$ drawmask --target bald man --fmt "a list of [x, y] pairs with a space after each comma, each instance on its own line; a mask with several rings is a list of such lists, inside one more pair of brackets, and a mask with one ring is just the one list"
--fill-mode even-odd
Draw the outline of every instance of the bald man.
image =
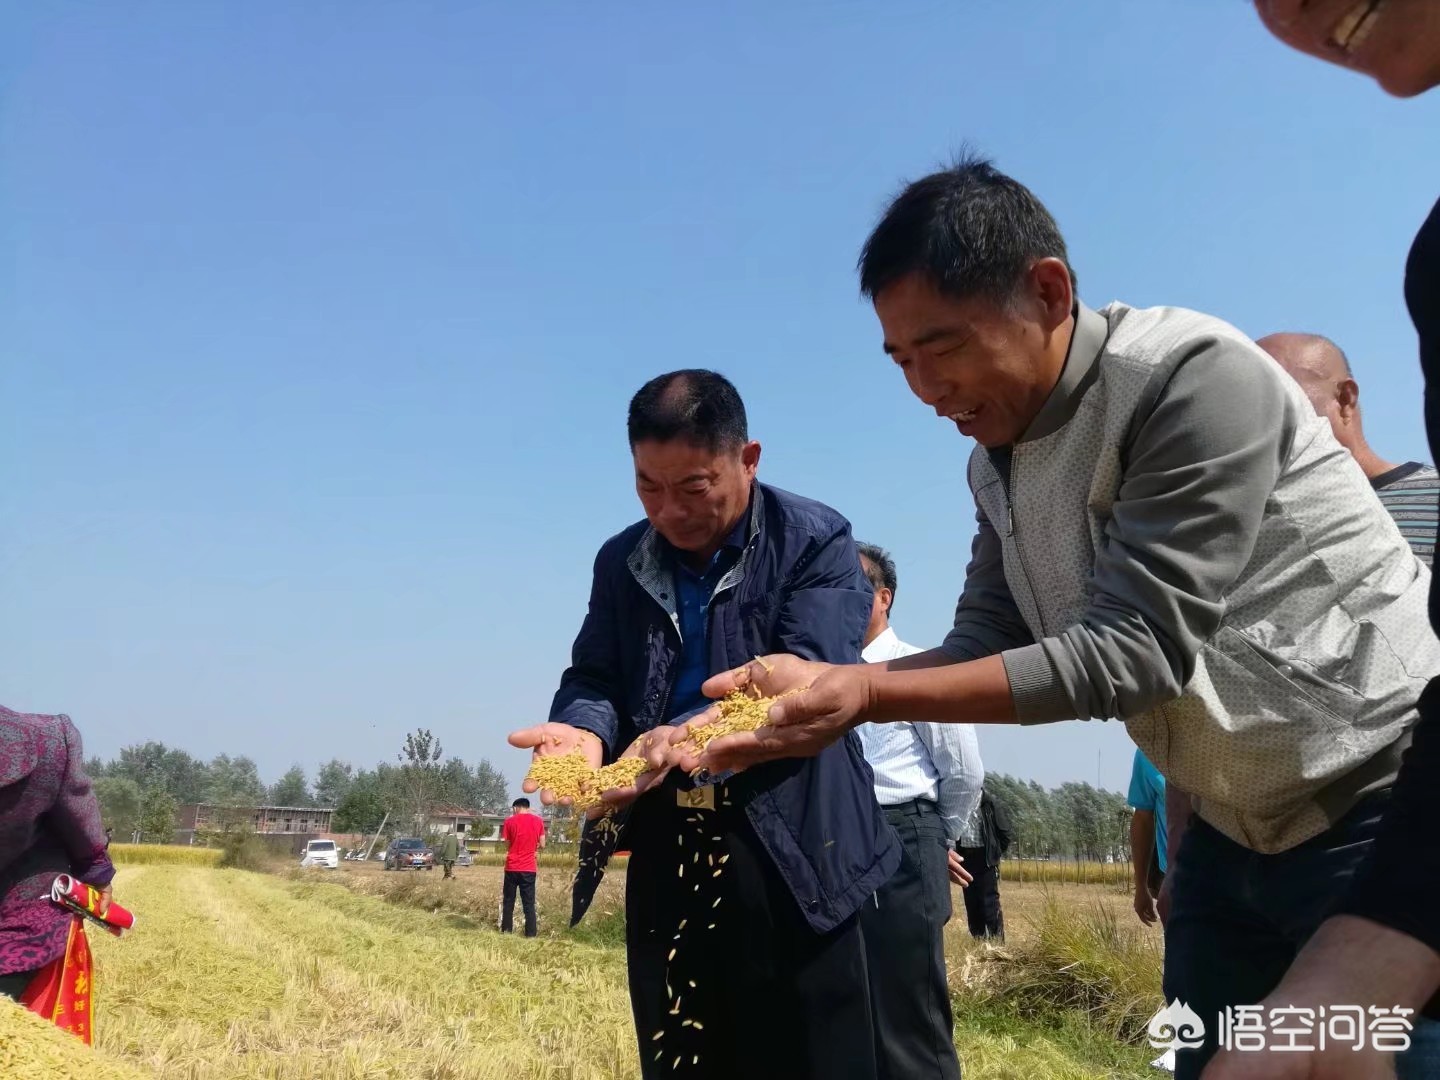
[[1437, 501], [1440, 497], [1440, 475], [1431, 467], [1414, 461], [1398, 464], [1385, 460], [1369, 446], [1362, 427], [1359, 389], [1347, 357], [1335, 343], [1320, 335], [1296, 333], [1275, 333], [1256, 342], [1279, 363], [1303, 389], [1318, 414], [1327, 417], [1337, 440], [1347, 449], [1361, 467], [1415, 554], [1429, 566], [1433, 561], [1437, 529]]

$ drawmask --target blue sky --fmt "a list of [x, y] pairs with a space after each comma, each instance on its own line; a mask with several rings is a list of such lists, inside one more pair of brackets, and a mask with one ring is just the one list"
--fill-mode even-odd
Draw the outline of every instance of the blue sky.
[[[943, 635], [960, 585], [974, 517], [963, 476], [968, 444], [908, 394], [855, 287], [854, 256], [888, 195], [971, 142], [1037, 191], [1065, 229], [1085, 299], [1207, 309], [1255, 335], [1283, 328], [1329, 333], [1352, 354], [1375, 447], [1395, 459], [1424, 456], [1414, 339], [1400, 299], [1405, 247], [1440, 188], [1436, 102], [1395, 102], [1357, 78], [1290, 54], [1264, 34], [1248, 3], [1159, 0], [774, 5], [381, 3], [41, 5], [8, 1], [0, 50], [0, 515], [0, 701], [19, 709], [70, 712], [96, 754], [153, 737], [202, 755], [250, 753], [271, 780], [293, 761], [393, 759], [408, 728], [430, 726], [451, 753], [492, 759], [518, 780], [525, 766], [502, 735], [543, 717], [584, 608], [594, 549], [639, 514], [622, 429], [626, 400], [647, 377], [680, 366], [715, 366], [746, 396], [766, 480], [834, 504], [899, 560], [898, 632], [922, 646]], [[1119, 724], [981, 731], [987, 766], [1054, 784], [1070, 778], [1124, 784], [1130, 747]]]

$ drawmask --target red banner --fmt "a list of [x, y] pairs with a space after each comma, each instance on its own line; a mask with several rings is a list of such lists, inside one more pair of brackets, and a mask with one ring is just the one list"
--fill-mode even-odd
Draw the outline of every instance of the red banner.
[[93, 964], [84, 929], [84, 920], [78, 913], [71, 921], [64, 954], [35, 975], [21, 998], [22, 1005], [82, 1039], [88, 1046], [92, 1041], [93, 987]]

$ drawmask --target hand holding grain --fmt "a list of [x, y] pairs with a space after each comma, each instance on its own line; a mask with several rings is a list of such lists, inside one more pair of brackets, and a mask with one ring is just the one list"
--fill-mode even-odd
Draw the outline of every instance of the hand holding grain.
[[[726, 734], [697, 749], [693, 743], [677, 744], [669, 762], [690, 772], [703, 768], [713, 773], [738, 771], [769, 760], [813, 756], [845, 735], [868, 700], [869, 692], [862, 665], [832, 665], [804, 660], [785, 653], [756, 658], [749, 664], [709, 679], [702, 688], [706, 696], [719, 697], [736, 692], [778, 699], [768, 708], [768, 723], [754, 730]], [[693, 730], [715, 722], [722, 716], [718, 706], [685, 726]]]
[[633, 782], [619, 786], [607, 788], [600, 793], [601, 804], [587, 809], [587, 817], [594, 819], [606, 815], [615, 809], [629, 805], [646, 791], [662, 782], [669, 769], [666, 759], [671, 742], [678, 730], [665, 725], [638, 736], [614, 764], [627, 763], [627, 772], [636, 767], [630, 763], [640, 761], [645, 762], [645, 768], [634, 777]]
[[[550, 757], [563, 757], [572, 753], [581, 753], [590, 769], [598, 769], [603, 759], [603, 747], [599, 739], [592, 734], [566, 724], [549, 722], [511, 733], [507, 741], [516, 748], [533, 750], [532, 761]], [[527, 794], [539, 790], [542, 804], [549, 805], [557, 802], [553, 791], [541, 787], [528, 777], [521, 787]], [[569, 796], [558, 800], [560, 805], [571, 805], [574, 801]]]

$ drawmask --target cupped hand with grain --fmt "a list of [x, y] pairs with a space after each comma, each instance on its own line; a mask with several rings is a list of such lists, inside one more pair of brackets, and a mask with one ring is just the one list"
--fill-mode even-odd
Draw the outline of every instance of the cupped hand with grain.
[[[723, 698], [738, 691], [751, 696], [775, 700], [768, 706], [768, 722], [752, 730], [726, 733], [697, 747], [697, 740], [677, 741], [669, 759], [671, 765], [693, 772], [703, 769], [715, 774], [742, 770], [770, 760], [815, 756], [854, 727], [870, 698], [864, 665], [835, 665], [805, 660], [790, 654], [771, 654], [707, 680], [702, 688], [707, 697]], [[684, 726], [689, 734], [721, 720], [723, 707], [718, 704]]]
[[616, 761], [602, 768], [603, 744], [592, 734], [565, 724], [551, 722], [513, 733], [508, 740], [517, 748], [533, 750], [531, 769], [521, 787], [527, 794], [539, 790], [542, 803], [577, 807], [593, 820], [634, 802], [640, 795], [662, 781], [669, 768], [666, 760], [676, 728], [662, 727], [638, 736]]
[[[603, 762], [604, 748], [600, 739], [589, 732], [563, 723], [547, 722], [514, 732], [507, 739], [515, 748], [532, 750], [532, 763], [551, 757], [562, 758], [573, 753], [580, 754], [590, 769], [598, 769]], [[557, 798], [554, 792], [527, 777], [521, 787], [527, 794], [539, 791], [542, 804], [572, 805], [574, 800], [569, 796]]]
[[[646, 768], [634, 775], [633, 782], [605, 788], [599, 794], [601, 803], [588, 809], [587, 816], [593, 819], [629, 805], [650, 789], [660, 784], [669, 772], [668, 758], [672, 742], [679, 734], [679, 728], [662, 725], [637, 737], [615, 763], [643, 761]], [[621, 775], [627, 775], [637, 766], [632, 766]]]

